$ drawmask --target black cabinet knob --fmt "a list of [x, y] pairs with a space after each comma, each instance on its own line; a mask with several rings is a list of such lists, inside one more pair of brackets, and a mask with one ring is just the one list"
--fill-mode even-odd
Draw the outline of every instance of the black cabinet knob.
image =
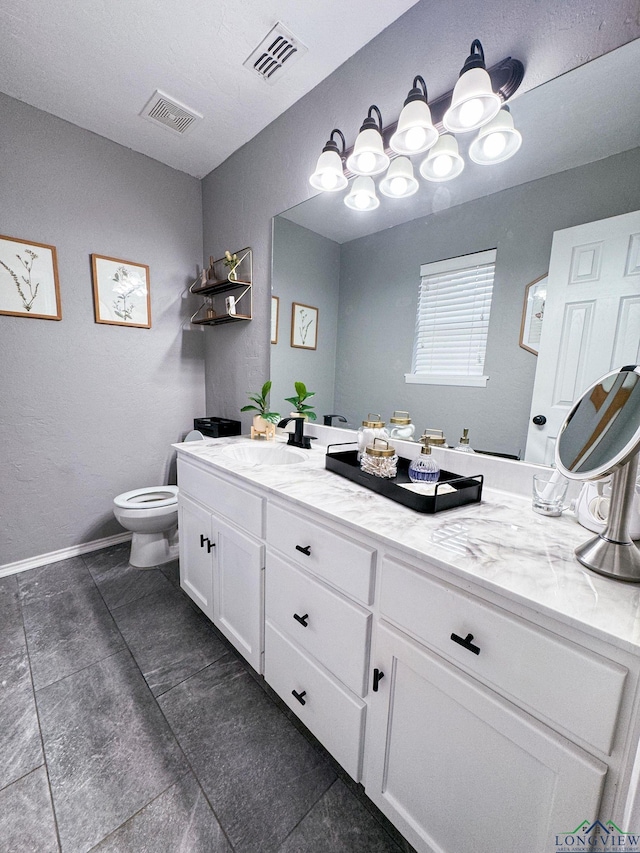
[[309, 617], [308, 613], [302, 616], [298, 615], [300, 614], [294, 613], [293, 618], [300, 623], [303, 627], [308, 627], [308, 623], [307, 621]]
[[536, 425], [541, 426], [547, 423], [547, 418], [543, 415], [537, 415], [532, 418], [532, 422]]
[[301, 691], [300, 693], [296, 692], [298, 691], [292, 690], [292, 695], [299, 701], [301, 705], [305, 705], [307, 701], [303, 698], [306, 694], [306, 691]]
[[378, 692], [379, 687], [379, 683], [384, 677], [384, 673], [375, 667], [373, 675], [373, 686], [372, 688], [373, 692]]
[[311, 546], [309, 545], [304, 547], [296, 544], [295, 548], [300, 552], [308, 556], [310, 555], [311, 551]]
[[464, 638], [461, 637], [454, 633], [451, 633], [451, 640], [455, 642], [478, 656], [480, 653], [480, 648], [472, 643], [474, 636], [470, 633]]

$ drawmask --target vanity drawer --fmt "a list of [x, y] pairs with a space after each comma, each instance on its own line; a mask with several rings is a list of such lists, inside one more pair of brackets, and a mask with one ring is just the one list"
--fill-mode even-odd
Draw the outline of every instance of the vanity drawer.
[[[337, 760], [355, 781], [360, 781], [365, 714], [365, 703], [343, 688], [314, 661], [296, 648], [274, 625], [267, 621], [265, 628], [265, 679], [291, 709]], [[294, 689], [303, 701], [303, 705], [293, 694]]]
[[337, 532], [308, 519], [290, 512], [269, 502], [267, 509], [267, 543], [282, 552], [292, 562], [327, 580], [331, 584], [366, 604], [372, 603], [374, 583], [374, 564], [375, 550], [359, 543]]
[[273, 554], [268, 552], [266, 566], [265, 589], [265, 616], [297, 644], [313, 655], [349, 688], [359, 695], [363, 695], [366, 688], [366, 677], [368, 666], [371, 614], [361, 607]]
[[193, 497], [212, 511], [220, 514], [238, 523], [247, 531], [260, 538], [263, 536], [264, 499], [224, 479], [189, 462], [179, 458], [177, 465], [179, 491]]
[[[610, 752], [627, 671], [624, 667], [483, 602], [404, 563], [388, 557], [382, 561], [380, 610], [382, 615], [434, 648], [438, 649], [476, 676], [510, 697], [524, 708], [555, 722], [606, 754]], [[472, 634], [471, 645], [480, 650], [478, 654], [451, 639], [452, 633], [462, 639]]]

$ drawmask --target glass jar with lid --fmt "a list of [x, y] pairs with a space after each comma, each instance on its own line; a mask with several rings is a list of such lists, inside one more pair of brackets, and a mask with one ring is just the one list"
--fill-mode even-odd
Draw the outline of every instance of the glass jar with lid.
[[368, 413], [367, 417], [362, 423], [358, 430], [357, 443], [358, 441], [358, 459], [364, 454], [365, 448], [373, 444], [375, 438], [388, 439], [389, 436], [385, 427], [385, 422], [381, 420], [381, 415], [376, 413]]
[[361, 469], [365, 472], [378, 477], [390, 479], [396, 477], [397, 471], [398, 457], [395, 448], [384, 439], [376, 437], [371, 444], [365, 448], [360, 461]]
[[415, 426], [412, 422], [408, 411], [395, 410], [389, 421], [390, 425], [388, 431], [391, 438], [396, 438], [406, 440], [412, 440], [415, 430]]

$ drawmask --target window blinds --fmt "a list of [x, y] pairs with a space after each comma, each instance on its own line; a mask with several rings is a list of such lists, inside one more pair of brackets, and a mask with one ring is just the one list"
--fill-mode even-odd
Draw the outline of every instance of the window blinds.
[[479, 376], [483, 374], [495, 268], [496, 250], [492, 250], [421, 266], [420, 273], [422, 277], [420, 284], [412, 369], [414, 375], [440, 377], [454, 376], [463, 377]]

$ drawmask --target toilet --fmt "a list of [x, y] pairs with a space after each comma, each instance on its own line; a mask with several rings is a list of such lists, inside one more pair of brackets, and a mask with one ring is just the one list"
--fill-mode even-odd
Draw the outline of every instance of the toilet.
[[133, 533], [129, 561], [131, 565], [140, 568], [149, 568], [166, 563], [178, 557], [178, 488], [174, 486], [157, 486], [140, 488], [118, 495], [114, 500], [114, 515], [121, 525]]

